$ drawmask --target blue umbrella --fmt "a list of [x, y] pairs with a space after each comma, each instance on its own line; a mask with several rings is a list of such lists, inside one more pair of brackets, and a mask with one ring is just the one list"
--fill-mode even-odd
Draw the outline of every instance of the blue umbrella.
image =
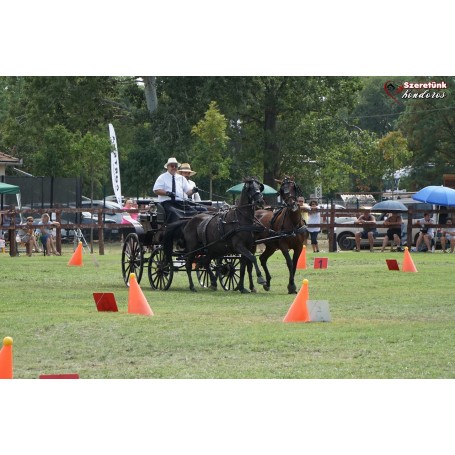
[[445, 206], [455, 206], [455, 190], [448, 187], [442, 186], [428, 186], [422, 189], [412, 196], [413, 199], [422, 202], [430, 203]]
[[384, 200], [374, 205], [371, 209], [372, 211], [377, 210], [386, 210], [392, 212], [407, 212], [407, 208], [404, 204], [397, 200]]

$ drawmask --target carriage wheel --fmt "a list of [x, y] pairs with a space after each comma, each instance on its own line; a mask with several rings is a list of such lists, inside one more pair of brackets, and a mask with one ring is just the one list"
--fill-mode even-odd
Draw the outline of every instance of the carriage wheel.
[[[199, 283], [202, 287], [207, 288], [211, 286], [211, 282], [209, 273], [207, 271], [201, 264], [197, 263], [196, 266], [196, 273]], [[215, 269], [216, 271], [216, 264], [215, 260], [211, 259], [210, 266], [212, 270], [216, 274]]]
[[173, 276], [173, 264], [171, 263], [169, 264], [166, 259], [162, 247], [157, 247], [152, 253], [149, 260], [148, 269], [148, 275], [150, 284], [153, 289], [158, 290], [168, 290], [172, 282]]
[[240, 277], [239, 267], [240, 263], [240, 257], [224, 257], [219, 260], [217, 268], [218, 270], [218, 275], [220, 283], [224, 290], [228, 291], [233, 290], [237, 290], [239, 285]]
[[142, 277], [143, 269], [143, 253], [142, 246], [136, 233], [130, 233], [126, 238], [122, 250], [122, 273], [125, 284], [129, 287], [129, 279], [131, 273], [135, 273], [137, 282], [140, 283]]

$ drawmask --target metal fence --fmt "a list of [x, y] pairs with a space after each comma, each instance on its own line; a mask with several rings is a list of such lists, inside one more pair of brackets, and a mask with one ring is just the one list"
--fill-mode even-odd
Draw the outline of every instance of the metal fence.
[[[81, 190], [82, 186], [82, 178], [44, 177], [0, 176], [0, 181], [20, 187], [20, 198], [22, 207], [28, 207], [32, 209], [56, 208], [61, 207], [80, 207], [82, 198]], [[1, 202], [1, 207], [2, 211], [5, 207], [18, 206], [16, 195], [2, 195]]]

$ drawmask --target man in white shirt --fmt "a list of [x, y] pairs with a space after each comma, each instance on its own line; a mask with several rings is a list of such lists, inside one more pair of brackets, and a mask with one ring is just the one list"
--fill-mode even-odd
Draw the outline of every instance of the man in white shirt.
[[411, 250], [418, 253], [421, 242], [424, 241], [428, 252], [432, 252], [431, 244], [434, 237], [434, 231], [432, 226], [434, 222], [429, 213], [424, 213], [424, 218], [417, 221], [417, 224], [420, 225], [420, 231], [419, 236], [416, 242], [416, 247]]
[[454, 253], [455, 243], [455, 228], [452, 223], [452, 219], [448, 218], [446, 221], [446, 227], [441, 229], [441, 245], [443, 253], [447, 253], [446, 248], [446, 242], [449, 241], [450, 247], [450, 253]]
[[[190, 215], [195, 213], [195, 211], [206, 211], [206, 207], [198, 207], [187, 199], [199, 191], [197, 187], [190, 188], [187, 179], [183, 176], [177, 173], [179, 164], [175, 157], [170, 157], [164, 167], [168, 170], [159, 176], [155, 182], [153, 190], [158, 196], [158, 200], [163, 206], [167, 214], [167, 223], [177, 221], [180, 217], [186, 214]], [[180, 214], [178, 211], [184, 211]]]

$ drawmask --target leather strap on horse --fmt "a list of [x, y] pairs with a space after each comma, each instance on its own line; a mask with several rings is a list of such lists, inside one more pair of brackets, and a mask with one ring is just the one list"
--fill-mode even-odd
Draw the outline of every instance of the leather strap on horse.
[[207, 227], [210, 222], [213, 218], [214, 216], [210, 217], [208, 217], [201, 222], [197, 227], [197, 234], [198, 238], [202, 243], [205, 247], [206, 246], [208, 242], [206, 233], [207, 231]]
[[[287, 214], [288, 214], [287, 209], [288, 207], [284, 206], [277, 209], [274, 213], [270, 221], [270, 227], [268, 228], [268, 232], [275, 235], [268, 239], [264, 239], [261, 241], [274, 240], [283, 237], [283, 238], [297, 235], [305, 233], [307, 230], [305, 221], [301, 220], [300, 224], [292, 230], [283, 230], [283, 228]], [[281, 226], [278, 230], [272, 229], [273, 226], [277, 220], [279, 216], [284, 210], [284, 213], [282, 219]]]

